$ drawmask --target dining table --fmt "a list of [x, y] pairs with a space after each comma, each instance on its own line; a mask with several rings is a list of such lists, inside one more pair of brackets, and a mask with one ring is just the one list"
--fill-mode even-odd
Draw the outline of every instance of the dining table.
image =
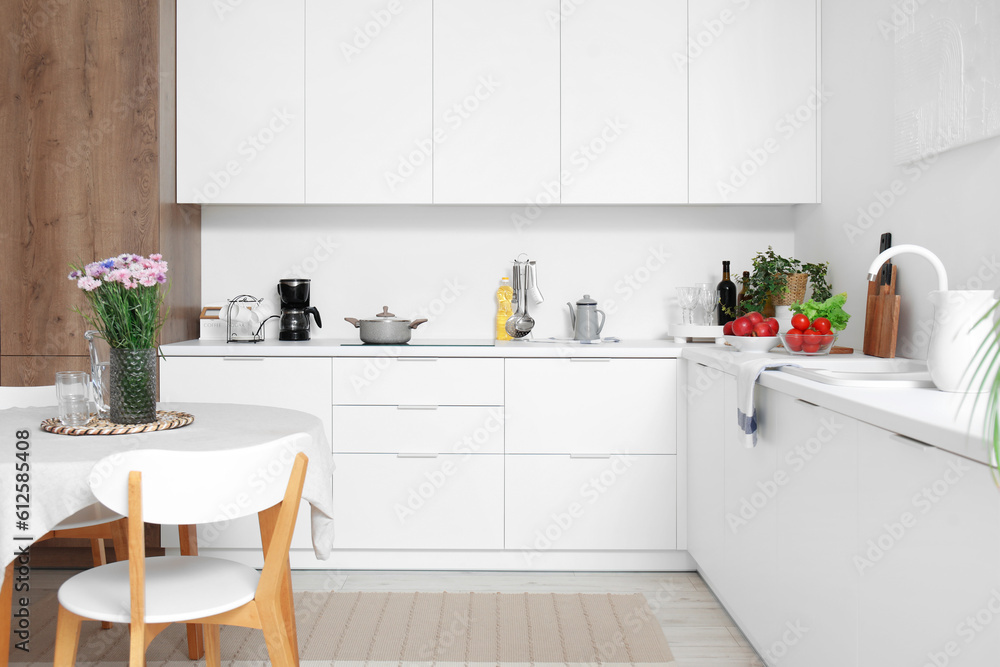
[[[33, 542], [75, 513], [97, 502], [89, 483], [94, 465], [106, 457], [136, 448], [178, 451], [230, 451], [237, 458], [241, 450], [303, 432], [311, 437], [295, 440], [309, 460], [301, 498], [310, 505], [312, 547], [318, 560], [329, 559], [333, 544], [332, 477], [334, 464], [322, 420], [302, 411], [257, 405], [173, 402], [158, 404], [158, 410], [185, 413], [194, 417], [193, 423], [178, 428], [119, 435], [69, 435], [44, 431], [40, 424], [58, 413], [56, 406], [0, 409], [0, 544], [3, 550], [0, 559], [0, 584], [12, 585], [2, 578], [4, 570]], [[197, 554], [197, 538], [194, 526], [181, 526], [181, 554]], [[200, 653], [200, 637], [194, 627], [189, 628], [189, 653]], [[2, 655], [0, 663], [5, 663], [8, 655]], [[191, 647], [192, 640], [198, 644], [197, 650]]]

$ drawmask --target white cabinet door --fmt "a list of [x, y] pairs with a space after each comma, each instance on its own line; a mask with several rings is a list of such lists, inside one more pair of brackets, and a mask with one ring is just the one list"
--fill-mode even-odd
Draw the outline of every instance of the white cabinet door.
[[786, 394], [774, 392], [769, 408], [774, 411], [777, 428], [770, 430], [777, 452], [777, 559], [776, 614], [772, 625], [775, 634], [765, 638], [761, 647], [776, 664], [805, 667], [839, 667], [856, 664], [858, 645], [858, 574], [852, 562], [856, 543], [858, 515], [858, 422], [842, 415], [798, 400]]
[[[331, 360], [327, 358], [169, 357], [160, 361], [160, 401], [228, 403], [238, 403], [300, 410], [319, 417], [323, 421], [327, 438], [331, 438]], [[221, 526], [199, 527], [199, 544], [202, 549], [221, 548], [261, 548], [257, 517], [245, 517]], [[292, 543], [292, 548], [312, 550], [309, 503], [303, 503], [300, 508]], [[177, 546], [176, 530], [163, 530], [163, 543], [167, 546]]]
[[559, 203], [560, 143], [559, 0], [434, 0], [434, 203], [526, 203], [548, 193], [548, 203]]
[[506, 391], [506, 453], [555, 454], [603, 454], [620, 453], [643, 454], [676, 454], [676, 359], [610, 359], [576, 358], [572, 359], [507, 359], [505, 363]]
[[306, 137], [306, 203], [371, 203], [432, 203], [432, 0], [337, 0], [306, 0], [306, 111], [309, 122]]
[[735, 412], [735, 406], [726, 406], [723, 372], [688, 360], [688, 383], [683, 392], [684, 399], [680, 406], [687, 408], [687, 460], [688, 518], [687, 522], [688, 550], [697, 563], [699, 571], [717, 588], [723, 588], [726, 582], [722, 579], [725, 535], [725, 464], [724, 460], [725, 420], [731, 416], [729, 407]]
[[201, 0], [180, 0], [177, 4], [177, 198], [180, 203], [304, 203], [304, 65], [304, 0], [249, 0], [240, 3], [208, 2]]
[[338, 549], [503, 549], [503, 518], [504, 466], [503, 457], [498, 455], [443, 455], [431, 458], [412, 458], [383, 454], [336, 454], [333, 491], [334, 518], [336, 530], [334, 547]]
[[506, 485], [505, 536], [507, 550], [519, 550], [524, 556], [526, 566], [530, 566], [539, 553], [551, 550], [667, 550], [676, 548], [676, 456], [619, 455], [599, 458], [579, 458], [563, 455], [507, 455], [506, 460]]
[[480, 359], [413, 357], [369, 357], [364, 358], [339, 358], [334, 360], [333, 391], [333, 402], [338, 405], [381, 405], [434, 406], [457, 405], [504, 405], [504, 359]]
[[504, 409], [498, 406], [385, 406], [352, 405], [333, 407], [334, 424], [332, 450], [338, 453], [483, 454], [504, 454]]
[[1000, 496], [988, 467], [864, 424], [860, 426], [860, 528], [853, 563], [860, 578], [860, 629], [859, 666], [872, 667], [887, 665], [947, 665], [951, 667], [979, 667], [996, 664], [1000, 649]]
[[818, 122], [820, 102], [818, 67], [818, 2], [814, 0], [772, 0], [764, 2], [721, 0], [696, 0], [690, 3], [689, 68], [690, 92], [690, 203], [813, 203], [818, 201]]
[[[781, 424], [770, 405], [774, 400], [774, 392], [758, 386], [757, 400], [759, 424], [758, 443], [755, 448], [747, 448], [739, 434], [734, 410], [725, 420], [725, 514], [723, 579], [727, 588], [718, 592], [721, 599], [749, 639], [757, 646], [762, 646], [774, 636], [777, 520], [775, 472], [778, 452], [771, 439]], [[725, 382], [726, 406], [736, 406], [735, 378], [727, 376]]]
[[666, 204], [687, 202], [687, 112], [687, 64], [676, 56], [686, 51], [688, 21], [686, 0], [591, 0], [564, 18], [561, 37], [561, 114], [562, 170], [568, 175], [563, 182], [562, 203], [585, 204]]

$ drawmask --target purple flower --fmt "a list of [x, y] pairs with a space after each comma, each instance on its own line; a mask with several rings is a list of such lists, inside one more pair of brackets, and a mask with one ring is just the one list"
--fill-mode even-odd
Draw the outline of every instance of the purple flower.
[[167, 280], [165, 274], [162, 273], [158, 273], [155, 278], [157, 282], [161, 284], [165, 284]]
[[78, 270], [74, 270], [69, 274], [68, 279], [72, 280], [76, 280], [83, 276], [82, 272]]

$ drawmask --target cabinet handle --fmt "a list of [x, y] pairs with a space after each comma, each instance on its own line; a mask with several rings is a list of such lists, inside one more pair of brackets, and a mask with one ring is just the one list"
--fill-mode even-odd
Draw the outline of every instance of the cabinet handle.
[[396, 456], [398, 458], [438, 458], [439, 454], [423, 453], [397, 453]]
[[223, 361], [262, 361], [265, 359], [262, 357], [245, 357], [239, 356], [237, 357], [223, 357]]
[[822, 406], [800, 398], [795, 398], [796, 402], [800, 403], [813, 408], [821, 408]]
[[397, 410], [437, 410], [439, 406], [435, 405], [397, 405]]
[[927, 443], [898, 433], [891, 433], [890, 438], [899, 442], [915, 446], [922, 448], [926, 451], [932, 449], [933, 445]]
[[611, 459], [613, 454], [570, 454], [568, 458], [575, 459]]
[[436, 362], [439, 358], [425, 357], [397, 357], [397, 361], [404, 362], [402, 361], [413, 362]]
[[594, 358], [584, 357], [580, 358], [574, 357], [569, 359], [572, 362], [609, 362], [612, 360], [609, 358]]

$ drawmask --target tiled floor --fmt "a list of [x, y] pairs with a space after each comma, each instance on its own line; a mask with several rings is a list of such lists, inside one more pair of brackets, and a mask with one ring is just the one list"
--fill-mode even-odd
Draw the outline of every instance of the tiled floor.
[[[639, 592], [644, 593], [669, 642], [679, 667], [762, 667], [762, 663], [743, 635], [701, 578], [694, 573], [573, 573], [347, 571], [295, 571], [293, 575], [293, 588], [298, 591], [359, 591], [538, 592]], [[38, 588], [55, 588], [72, 572], [35, 570], [31, 582]]]

